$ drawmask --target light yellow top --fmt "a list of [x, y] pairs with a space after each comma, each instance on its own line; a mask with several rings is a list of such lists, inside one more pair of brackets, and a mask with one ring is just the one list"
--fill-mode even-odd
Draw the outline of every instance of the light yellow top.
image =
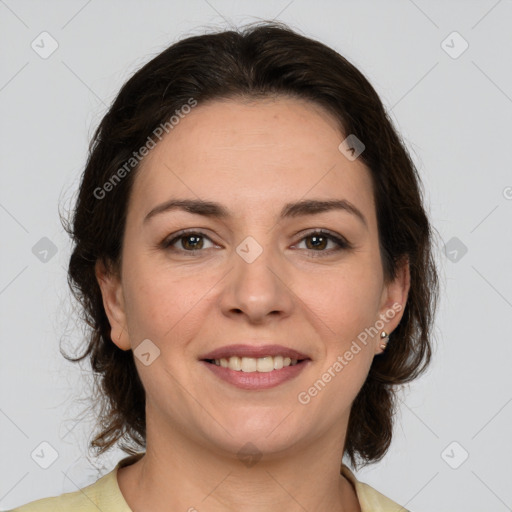
[[[120, 490], [117, 479], [117, 472], [119, 468], [136, 462], [145, 453], [138, 454], [126, 457], [120, 461], [112, 471], [106, 474], [95, 482], [77, 491], [63, 494], [59, 496], [43, 498], [13, 509], [7, 512], [96, 512], [132, 512], [125, 500]], [[355, 476], [347, 466], [342, 465], [342, 473], [354, 486], [362, 512], [408, 512], [407, 510], [383, 495], [370, 486], [357, 480]]]

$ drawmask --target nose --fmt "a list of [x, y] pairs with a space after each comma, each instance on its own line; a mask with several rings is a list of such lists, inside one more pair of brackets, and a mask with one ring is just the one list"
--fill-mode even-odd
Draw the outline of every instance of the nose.
[[220, 300], [221, 309], [224, 315], [234, 317], [243, 317], [252, 324], [259, 324], [278, 318], [288, 317], [292, 312], [294, 305], [293, 285], [291, 275], [286, 266], [286, 261], [270, 248], [262, 246], [249, 236], [245, 242], [241, 243], [233, 253], [232, 260], [232, 270], [227, 274]]

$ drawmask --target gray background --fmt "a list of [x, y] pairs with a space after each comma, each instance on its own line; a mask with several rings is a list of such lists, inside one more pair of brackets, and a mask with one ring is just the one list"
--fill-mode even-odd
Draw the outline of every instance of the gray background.
[[[358, 477], [413, 511], [512, 511], [511, 371], [512, 255], [512, 156], [510, 143], [512, 114], [512, 1], [325, 1], [287, 0], [234, 2], [226, 0], [160, 1], [30, 1], [0, 0], [0, 39], [2, 50], [0, 77], [1, 261], [0, 286], [1, 331], [0, 388], [0, 509], [5, 510], [37, 498], [77, 490], [111, 469], [123, 453], [117, 450], [98, 461], [86, 459], [92, 421], [80, 415], [89, 392], [87, 369], [66, 362], [59, 353], [59, 342], [72, 353], [81, 336], [67, 288], [65, 271], [70, 245], [59, 223], [58, 204], [64, 212], [71, 205], [91, 134], [122, 84], [137, 68], [178, 38], [260, 19], [278, 19], [338, 50], [363, 71], [378, 91], [409, 148], [423, 178], [432, 221], [442, 237], [437, 252], [442, 278], [442, 299], [436, 325], [436, 352], [429, 372], [403, 392], [393, 444], [384, 460], [359, 472]], [[47, 442], [59, 455], [48, 469], [39, 467], [52, 461], [52, 448], [40, 443]], [[53, 39], [59, 46], [49, 57]]]

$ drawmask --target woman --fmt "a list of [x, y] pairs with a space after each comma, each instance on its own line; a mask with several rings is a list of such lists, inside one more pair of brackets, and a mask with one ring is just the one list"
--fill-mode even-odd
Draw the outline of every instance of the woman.
[[92, 329], [86, 352], [78, 360], [89, 357], [102, 394], [99, 431], [91, 445], [101, 454], [119, 442], [128, 455], [112, 471], [83, 490], [30, 503], [15, 510], [202, 511], [396, 511], [405, 509], [359, 480], [342, 460], [345, 455], [353, 467], [381, 460], [391, 443], [396, 387], [419, 376], [431, 359], [431, 333], [438, 291], [437, 273], [432, 256], [432, 229], [424, 209], [417, 173], [372, 86], [355, 67], [333, 50], [276, 23], [262, 23], [245, 29], [192, 37], [176, 43], [149, 62], [125, 84], [94, 136], [69, 233], [75, 243], [69, 266], [69, 282]]

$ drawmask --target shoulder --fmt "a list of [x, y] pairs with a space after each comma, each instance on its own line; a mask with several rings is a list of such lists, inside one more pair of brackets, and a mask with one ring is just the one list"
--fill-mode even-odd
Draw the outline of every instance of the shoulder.
[[113, 512], [131, 512], [120, 491], [117, 480], [117, 470], [124, 465], [133, 461], [131, 456], [120, 461], [114, 469], [88, 486], [73, 492], [66, 493], [58, 496], [43, 498], [23, 505], [7, 512], [68, 512], [71, 510], [74, 512], [98, 512], [98, 510]]
[[94, 483], [82, 489], [56, 496], [39, 499], [26, 504], [12, 510], [11, 512], [63, 512], [71, 510], [78, 512], [85, 512], [111, 509], [105, 508], [106, 502], [111, 501], [112, 495], [112, 471], [99, 479]]
[[341, 471], [344, 476], [353, 484], [361, 507], [361, 512], [408, 512], [406, 508], [401, 506], [389, 498], [385, 496], [372, 487], [365, 483], [359, 481], [351, 470], [343, 463]]

